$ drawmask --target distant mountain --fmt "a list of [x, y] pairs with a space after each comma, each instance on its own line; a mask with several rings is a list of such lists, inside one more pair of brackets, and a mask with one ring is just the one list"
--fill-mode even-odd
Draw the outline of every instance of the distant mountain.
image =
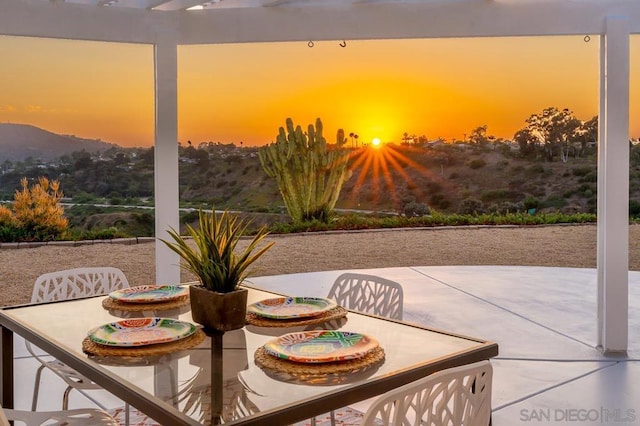
[[0, 163], [6, 160], [21, 161], [29, 157], [46, 161], [52, 160], [62, 155], [76, 151], [85, 150], [89, 152], [102, 151], [106, 150], [117, 145], [97, 140], [79, 138], [71, 135], [59, 135], [34, 126], [23, 124], [0, 123]]

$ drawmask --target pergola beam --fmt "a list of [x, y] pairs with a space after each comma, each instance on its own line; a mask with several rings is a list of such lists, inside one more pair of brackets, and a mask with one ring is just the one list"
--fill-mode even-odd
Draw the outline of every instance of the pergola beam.
[[[9, 35], [117, 42], [155, 44], [159, 29], [174, 29], [179, 36], [178, 44], [200, 44], [297, 41], [304, 40], [436, 38], [451, 37], [491, 37], [605, 34], [604, 20], [609, 16], [615, 15], [628, 17], [630, 33], [640, 33], [640, 0], [613, 0], [570, 2], [563, 0], [532, 1], [512, 3], [493, 1], [461, 0], [437, 2], [350, 2], [307, 5], [300, 3], [233, 8], [215, 7], [194, 11], [179, 10], [203, 1], [183, 0], [165, 2], [142, 2], [140, 8], [83, 4], [37, 0], [0, 0], [0, 34]], [[149, 4], [159, 4], [152, 11], [142, 7]]]
[[177, 24], [175, 17], [171, 14], [141, 9], [118, 7], [108, 7], [85, 4], [79, 4], [60, 2], [45, 2], [41, 0], [0, 0], [0, 35], [5, 35], [114, 42], [155, 44], [157, 38], [157, 32], [169, 29], [174, 29]]
[[630, 33], [640, 33], [640, 1], [617, 0], [594, 2], [568, 2], [564, 0], [516, 3], [470, 0], [417, 3], [380, 3], [374, 2], [319, 6], [284, 5], [268, 7], [209, 9], [179, 15], [181, 32], [180, 44], [299, 41], [304, 40], [333, 40], [474, 37], [499, 37], [604, 34], [604, 20], [613, 14], [628, 17]]

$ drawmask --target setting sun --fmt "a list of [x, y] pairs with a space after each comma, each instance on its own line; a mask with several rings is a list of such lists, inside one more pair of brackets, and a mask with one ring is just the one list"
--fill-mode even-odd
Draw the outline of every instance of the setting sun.
[[374, 138], [372, 141], [372, 145], [375, 147], [379, 147], [381, 144], [381, 142], [379, 138]]

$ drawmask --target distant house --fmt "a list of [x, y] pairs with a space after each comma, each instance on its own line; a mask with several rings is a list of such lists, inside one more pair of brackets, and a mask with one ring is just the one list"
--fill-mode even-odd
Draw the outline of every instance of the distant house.
[[430, 148], [434, 148], [442, 146], [446, 144], [446, 143], [443, 139], [439, 138], [437, 139], [436, 139], [426, 142], [426, 146]]

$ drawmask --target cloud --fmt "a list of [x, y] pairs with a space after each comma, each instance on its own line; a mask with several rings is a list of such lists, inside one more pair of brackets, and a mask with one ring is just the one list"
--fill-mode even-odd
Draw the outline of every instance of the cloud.
[[0, 105], [0, 112], [14, 112], [18, 109], [15, 106], [11, 105]]
[[27, 108], [27, 112], [31, 113], [35, 113], [42, 112], [44, 111], [43, 107], [39, 105], [28, 105]]

